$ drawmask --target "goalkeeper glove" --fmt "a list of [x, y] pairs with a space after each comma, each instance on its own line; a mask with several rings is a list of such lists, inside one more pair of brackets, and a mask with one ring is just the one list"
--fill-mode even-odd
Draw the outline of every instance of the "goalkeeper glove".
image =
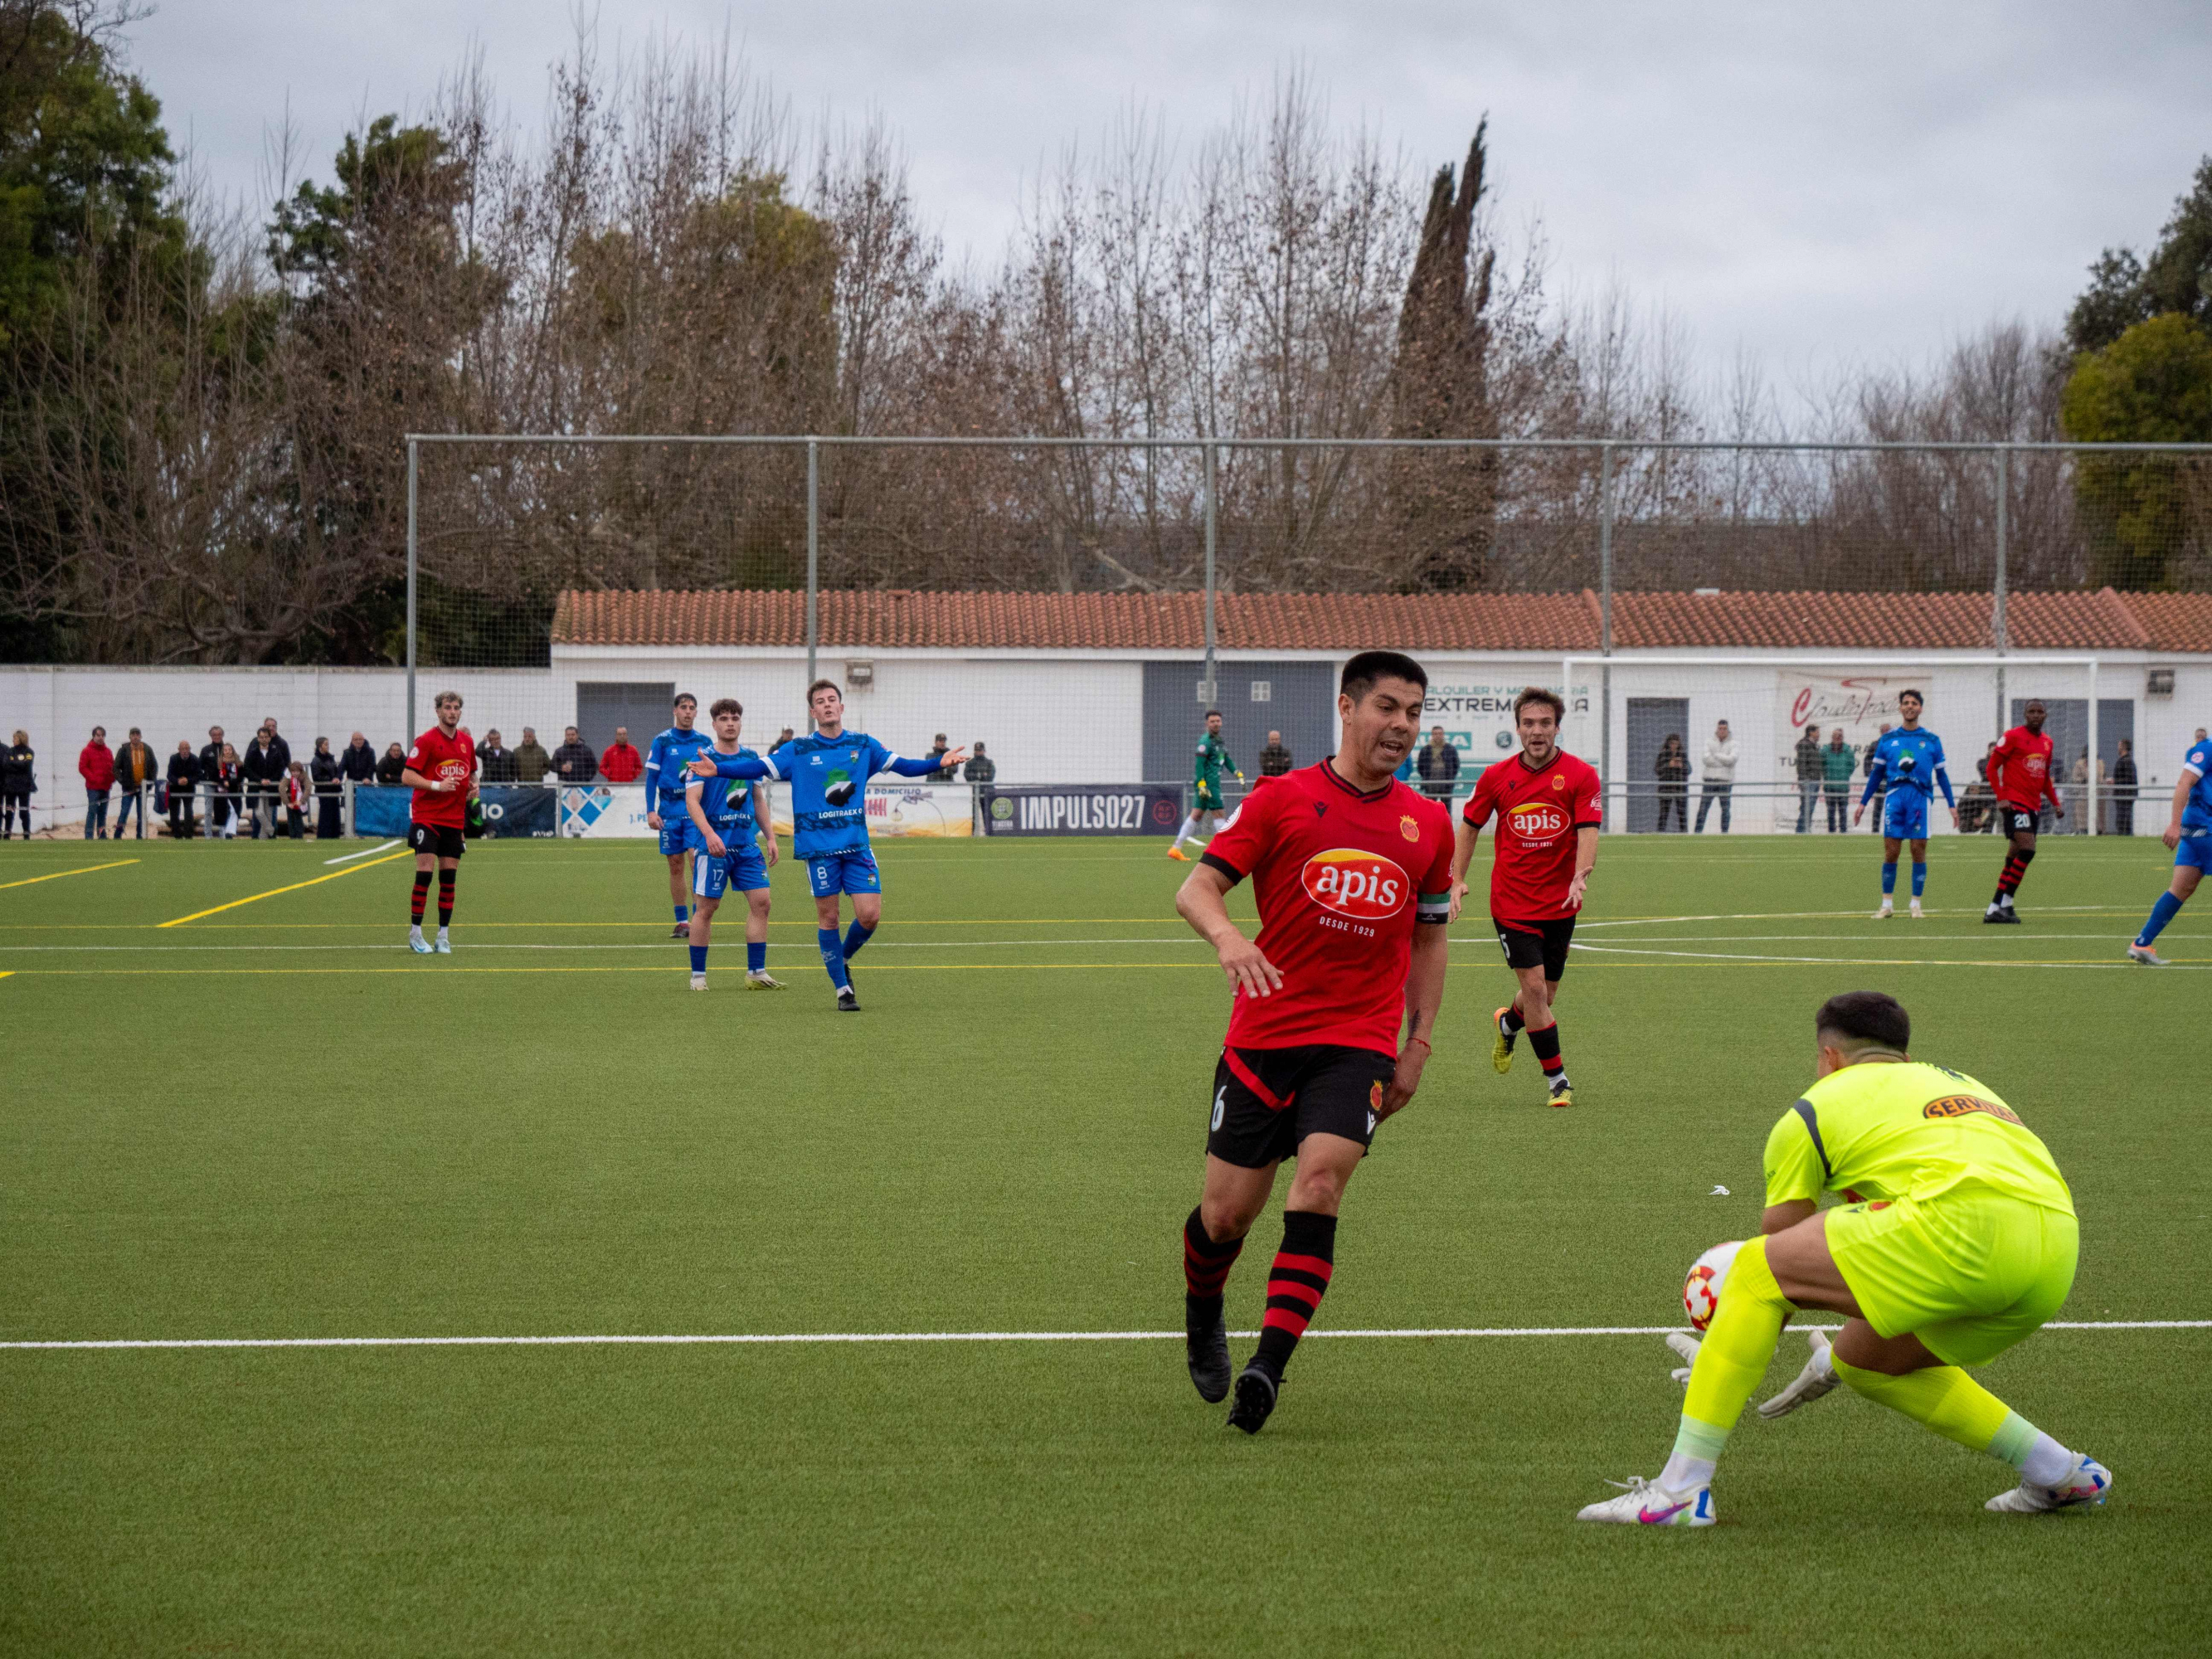
[[1672, 1379], [1686, 1388], [1700, 1346], [1698, 1338], [1681, 1332], [1668, 1334], [1666, 1340], [1670, 1348], [1686, 1362], [1685, 1365], [1670, 1371]]
[[1833, 1390], [1841, 1381], [1833, 1367], [1830, 1340], [1823, 1331], [1816, 1328], [1806, 1331], [1813, 1352], [1796, 1378], [1778, 1394], [1758, 1406], [1761, 1417], [1774, 1419]]

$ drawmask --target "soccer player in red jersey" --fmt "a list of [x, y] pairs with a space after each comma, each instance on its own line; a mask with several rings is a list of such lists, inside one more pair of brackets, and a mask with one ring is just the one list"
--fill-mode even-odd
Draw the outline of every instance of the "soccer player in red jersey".
[[[457, 692], [444, 691], [434, 698], [437, 724], [417, 738], [405, 761], [399, 781], [412, 788], [409, 844], [415, 853], [416, 871], [410, 905], [410, 948], [417, 954], [451, 954], [449, 924], [453, 906], [458, 862], [464, 852], [468, 806], [477, 795], [477, 763], [472, 738], [459, 726], [464, 701]], [[422, 919], [434, 867], [439, 878], [438, 925], [434, 946], [424, 940]]]
[[1468, 888], [1466, 876], [1483, 823], [1498, 817], [1490, 894], [1492, 916], [1504, 956], [1520, 984], [1515, 1001], [1494, 1012], [1493, 1067], [1502, 1074], [1510, 1069], [1516, 1037], [1525, 1029], [1547, 1079], [1550, 1105], [1563, 1108], [1574, 1103], [1553, 1009], [1588, 878], [1595, 863], [1601, 817], [1599, 775], [1587, 763], [1558, 747], [1558, 727], [1565, 706], [1558, 694], [1529, 686], [1515, 699], [1513, 714], [1522, 749], [1517, 757], [1486, 768], [1463, 810], [1453, 863], [1450, 915], [1456, 920]]
[[1995, 894], [1983, 917], [1985, 923], [2019, 923], [2013, 898], [2036, 854], [2039, 801], [2047, 797], [2058, 817], [2065, 812], [2051, 773], [2053, 739], [2042, 732], [2047, 715], [2044, 702], [2032, 698], [2025, 706], [2023, 725], [2005, 732], [1990, 759], [1989, 780], [2009, 848]]
[[[1214, 947], [1233, 993], [1230, 1024], [1215, 1073], [1201, 1201], [1183, 1224], [1188, 1358], [1193, 1383], [1209, 1403], [1230, 1393], [1231, 1362], [1223, 1312], [1223, 1285], [1287, 1157], [1298, 1162], [1285, 1207], [1282, 1245], [1270, 1269], [1261, 1334], [1253, 1358], [1236, 1380], [1230, 1425], [1256, 1434], [1275, 1406], [1286, 1364], [1329, 1284], [1341, 1195], [1380, 1122], [1409, 1103], [1419, 1084], [1444, 982], [1451, 830], [1448, 810], [1393, 777], [1416, 746], [1427, 680], [1417, 662], [1393, 651], [1358, 653], [1343, 670], [1338, 706], [1343, 732], [1338, 752], [1316, 765], [1262, 781], [1211, 841], [1177, 895], [1177, 912]], [[1250, 877], [1261, 930], [1249, 940], [1227, 915], [1227, 892]]]

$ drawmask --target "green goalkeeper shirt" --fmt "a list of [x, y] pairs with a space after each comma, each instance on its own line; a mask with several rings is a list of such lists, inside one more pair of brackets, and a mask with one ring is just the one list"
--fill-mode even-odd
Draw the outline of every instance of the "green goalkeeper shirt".
[[1220, 738], [1209, 733], [1200, 739], [1196, 748], [1194, 780], [1194, 783], [1218, 794], [1220, 791], [1224, 771], [1235, 772], [1238, 770]]

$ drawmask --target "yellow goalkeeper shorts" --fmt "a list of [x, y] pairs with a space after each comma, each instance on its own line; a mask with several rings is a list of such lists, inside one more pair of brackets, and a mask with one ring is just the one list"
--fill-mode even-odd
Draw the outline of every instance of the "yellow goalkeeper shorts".
[[1826, 1212], [1826, 1242], [1843, 1277], [1876, 1333], [1887, 1339], [1910, 1332], [1945, 1363], [1962, 1366], [1982, 1364], [2031, 1334], [2056, 1315], [2069, 1293], [2078, 1260], [2079, 1224], [2073, 1216], [2007, 1195], [1955, 1191], [1929, 1200], [1898, 1200], [1848, 1204]]

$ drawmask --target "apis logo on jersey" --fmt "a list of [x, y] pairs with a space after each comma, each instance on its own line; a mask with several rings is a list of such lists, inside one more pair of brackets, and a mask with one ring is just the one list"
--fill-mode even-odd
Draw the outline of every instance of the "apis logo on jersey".
[[1412, 889], [1403, 868], [1387, 858], [1356, 848], [1335, 848], [1316, 854], [1306, 862], [1301, 875], [1305, 892], [1317, 903], [1337, 915], [1359, 921], [1380, 921], [1395, 915], [1403, 907]]
[[1562, 833], [1567, 827], [1567, 817], [1563, 808], [1553, 801], [1531, 801], [1514, 807], [1507, 817], [1514, 832], [1530, 840], [1547, 841]]

